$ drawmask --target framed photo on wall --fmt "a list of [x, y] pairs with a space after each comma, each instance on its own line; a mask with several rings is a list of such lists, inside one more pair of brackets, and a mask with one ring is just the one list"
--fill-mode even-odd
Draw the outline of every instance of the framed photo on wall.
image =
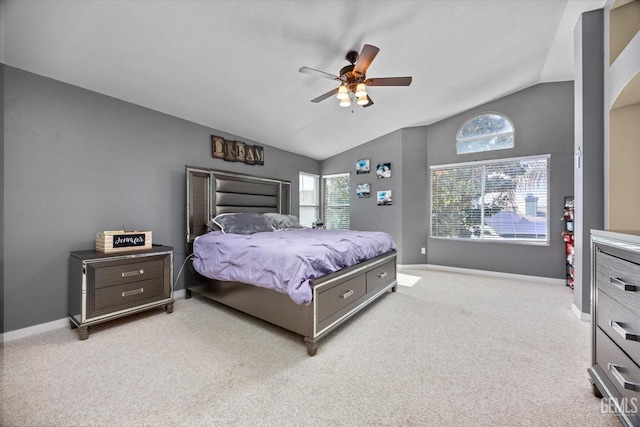
[[356, 166], [356, 173], [358, 174], [362, 174], [369, 173], [370, 171], [370, 159], [362, 159], [357, 161]]
[[392, 190], [385, 190], [381, 191], [377, 191], [377, 205], [381, 206], [386, 205], [392, 205]]
[[356, 191], [358, 198], [366, 198], [370, 197], [370, 185], [371, 184], [367, 183], [356, 184]]
[[376, 172], [376, 177], [380, 179], [389, 178], [391, 177], [391, 163], [381, 163], [377, 165]]

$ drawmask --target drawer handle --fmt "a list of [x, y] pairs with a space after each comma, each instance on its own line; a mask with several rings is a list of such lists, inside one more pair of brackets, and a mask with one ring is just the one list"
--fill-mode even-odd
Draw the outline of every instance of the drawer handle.
[[354, 292], [353, 290], [349, 290], [343, 294], [340, 295], [340, 298], [345, 299], [349, 297], [354, 294]]
[[640, 336], [637, 335], [629, 332], [618, 322], [611, 320], [610, 320], [609, 324], [615, 332], [617, 332], [620, 336], [626, 340], [639, 341], [640, 341]]
[[142, 275], [144, 274], [144, 270], [142, 269], [133, 271], [126, 272], [122, 272], [121, 276], [124, 277], [129, 277], [133, 276]]
[[145, 288], [141, 288], [133, 290], [130, 291], [122, 292], [122, 297], [125, 297], [137, 294], [143, 293], [144, 289]]
[[610, 363], [609, 362], [608, 367], [615, 378], [620, 384], [624, 388], [630, 390], [636, 391], [640, 391], [640, 384], [635, 383], [627, 380], [623, 377], [619, 370], [619, 369], [624, 367]]
[[620, 278], [618, 277], [610, 276], [610, 283], [616, 286], [625, 291], [637, 291], [637, 290], [636, 286], [630, 285], [628, 284]]
[[377, 277], [381, 279], [387, 276], [388, 273], [386, 272], [382, 272], [384, 273], [379, 274]]

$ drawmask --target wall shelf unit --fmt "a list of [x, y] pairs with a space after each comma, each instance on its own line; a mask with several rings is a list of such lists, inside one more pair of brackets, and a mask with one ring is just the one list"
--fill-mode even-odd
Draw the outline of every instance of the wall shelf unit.
[[605, 11], [605, 36], [609, 39], [604, 48], [608, 51], [605, 60], [605, 145], [606, 149], [605, 160], [605, 192], [606, 202], [605, 221], [607, 230], [623, 230], [640, 231], [640, 222], [637, 217], [640, 206], [640, 198], [636, 197], [637, 189], [640, 184], [640, 143], [637, 138], [640, 132], [640, 0], [617, 0], [608, 2]]

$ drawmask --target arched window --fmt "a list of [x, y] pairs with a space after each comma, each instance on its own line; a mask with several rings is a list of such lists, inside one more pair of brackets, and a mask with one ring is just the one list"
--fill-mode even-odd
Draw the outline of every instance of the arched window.
[[509, 118], [499, 113], [491, 112], [486, 112], [473, 117], [464, 123], [457, 133], [456, 139], [456, 143], [457, 154], [462, 154], [504, 149], [513, 148], [514, 144], [514, 128], [512, 123]]

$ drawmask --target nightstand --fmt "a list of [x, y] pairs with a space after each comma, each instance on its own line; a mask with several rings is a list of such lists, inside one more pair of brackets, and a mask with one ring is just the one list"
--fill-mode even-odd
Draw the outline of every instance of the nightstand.
[[150, 249], [107, 254], [91, 250], [71, 252], [69, 263], [69, 279], [68, 310], [71, 327], [78, 328], [79, 340], [88, 339], [90, 326], [149, 309], [164, 306], [166, 312], [170, 314], [173, 310], [173, 248], [169, 246], [154, 246]]

